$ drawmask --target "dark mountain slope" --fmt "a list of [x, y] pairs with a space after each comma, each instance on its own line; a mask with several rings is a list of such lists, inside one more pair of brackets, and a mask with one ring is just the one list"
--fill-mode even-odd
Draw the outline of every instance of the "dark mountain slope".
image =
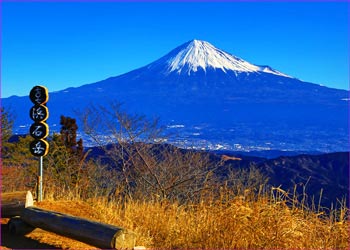
[[316, 155], [301, 155], [289, 157], [281, 157], [263, 162], [257, 165], [259, 168], [270, 177], [270, 183], [275, 186], [281, 185], [281, 189], [288, 190], [292, 193], [295, 185], [297, 185], [299, 194], [302, 194], [304, 184], [306, 189], [306, 193], [310, 195], [314, 195], [316, 204], [317, 204], [321, 190], [323, 191], [322, 198], [322, 204], [329, 206], [331, 203], [336, 204], [338, 199], [349, 198], [349, 152], [341, 152], [339, 153], [335, 153]]
[[[288, 192], [292, 198], [295, 186], [300, 202], [305, 188], [305, 192], [308, 196], [306, 201], [308, 205], [312, 205], [312, 199], [314, 199], [315, 204], [318, 205], [320, 193], [322, 188], [321, 205], [330, 208], [331, 204], [339, 206], [339, 201], [346, 197], [347, 201], [347, 205], [349, 208], [349, 156], [349, 152], [342, 152], [326, 154], [312, 155], [305, 154], [293, 156], [285, 156], [272, 159], [268, 159], [260, 157], [248, 156], [232, 152], [218, 153], [192, 150], [180, 149], [171, 145], [165, 144], [149, 144], [147, 146], [152, 154], [161, 156], [166, 151], [171, 154], [171, 152], [177, 152], [179, 157], [184, 157], [189, 154], [197, 154], [204, 158], [209, 160], [216, 176], [221, 183], [225, 183], [230, 173], [240, 169], [248, 169], [253, 166], [269, 179], [268, 184], [275, 187], [279, 187]], [[91, 158], [102, 157], [102, 162], [110, 164], [115, 164], [115, 162], [109, 160], [103, 151], [97, 148], [93, 148], [89, 156]], [[113, 148], [110, 144], [107, 148]], [[119, 167], [114, 165], [112, 167]]]

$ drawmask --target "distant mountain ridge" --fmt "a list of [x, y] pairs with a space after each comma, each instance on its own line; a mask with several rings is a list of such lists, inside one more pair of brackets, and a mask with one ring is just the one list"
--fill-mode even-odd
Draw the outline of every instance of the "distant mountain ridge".
[[349, 185], [349, 152], [340, 152], [318, 155], [302, 155], [287, 157], [277, 157], [279, 158], [269, 160], [259, 164], [259, 169], [263, 170], [270, 178], [270, 182], [276, 186], [281, 185], [281, 188], [287, 190], [292, 193], [294, 186], [298, 187], [299, 196], [302, 194], [304, 185], [307, 194], [310, 196], [308, 198], [310, 202], [313, 194], [314, 196], [315, 206], [321, 197], [321, 204], [330, 207], [333, 202], [334, 206], [343, 199], [346, 201], [347, 207], [349, 207], [349, 196], [350, 192]]
[[[206, 149], [224, 149], [240, 151], [261, 150], [319, 151], [324, 152], [348, 151], [348, 109], [349, 91], [329, 88], [312, 83], [304, 82], [266, 66], [257, 66], [217, 48], [205, 41], [193, 40], [178, 47], [154, 62], [124, 74], [94, 83], [51, 93], [47, 104], [50, 114], [49, 123], [51, 130], [58, 129], [60, 115], [77, 117], [76, 111], [81, 112], [92, 103], [105, 106], [114, 101], [122, 102], [129, 111], [152, 117], [157, 116], [170, 129], [176, 129], [180, 137], [174, 143]], [[11, 97], [2, 99], [3, 106], [12, 109], [16, 119], [15, 125], [19, 132], [28, 130], [31, 122], [26, 112], [32, 105], [27, 97]]]
[[[292, 196], [295, 188], [300, 198], [302, 197], [304, 188], [307, 195], [308, 204], [312, 204], [312, 198], [316, 207], [321, 197], [321, 205], [329, 207], [333, 204], [339, 206], [339, 201], [345, 200], [349, 208], [349, 196], [350, 192], [349, 185], [349, 152], [332, 153], [315, 155], [309, 155], [305, 154], [293, 156], [281, 156], [274, 159], [268, 159], [250, 160], [248, 157], [248, 162], [244, 164], [237, 162], [231, 161], [233, 168], [245, 168], [249, 164], [253, 165], [269, 178], [269, 184], [275, 187], [280, 187]], [[245, 156], [237, 155], [245, 160]], [[225, 172], [226, 170], [221, 170]]]
[[[212, 167], [214, 175], [223, 183], [228, 179], [229, 174], [240, 169], [248, 170], [253, 167], [259, 170], [268, 180], [269, 185], [275, 187], [279, 187], [288, 193], [289, 197], [292, 198], [295, 190], [299, 201], [306, 198], [305, 204], [311, 206], [313, 201], [317, 207], [320, 200], [320, 205], [330, 208], [332, 204], [339, 207], [339, 202], [345, 199], [347, 207], [349, 207], [349, 201], [348, 196], [350, 191], [349, 186], [349, 152], [343, 152], [313, 155], [302, 154], [291, 156], [282, 156], [271, 159], [267, 159], [263, 157], [249, 156], [234, 152], [219, 152], [197, 151], [190, 149], [180, 149], [182, 155], [197, 153], [202, 157], [209, 160]], [[116, 162], [108, 158], [108, 154], [99, 147], [88, 148], [90, 151], [89, 158], [100, 158], [103, 163], [110, 164], [117, 169], [121, 166], [116, 165]], [[149, 144], [148, 147], [154, 155], [162, 151], [176, 152], [176, 147], [168, 144]], [[116, 145], [108, 145], [106, 149], [112, 148]], [[303, 197], [304, 188], [307, 196]]]

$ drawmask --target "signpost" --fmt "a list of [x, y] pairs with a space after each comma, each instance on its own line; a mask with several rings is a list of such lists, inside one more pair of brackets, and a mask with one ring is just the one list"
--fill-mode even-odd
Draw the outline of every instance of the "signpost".
[[29, 95], [30, 99], [34, 105], [30, 110], [29, 114], [31, 119], [35, 122], [30, 126], [30, 135], [35, 139], [29, 145], [32, 155], [39, 157], [39, 164], [37, 186], [37, 195], [38, 201], [42, 201], [42, 197], [43, 165], [43, 157], [48, 153], [49, 147], [48, 142], [44, 140], [49, 134], [49, 126], [44, 122], [48, 119], [49, 115], [48, 109], [45, 105], [48, 100], [48, 91], [46, 87], [40, 86], [34, 86], [31, 91]]

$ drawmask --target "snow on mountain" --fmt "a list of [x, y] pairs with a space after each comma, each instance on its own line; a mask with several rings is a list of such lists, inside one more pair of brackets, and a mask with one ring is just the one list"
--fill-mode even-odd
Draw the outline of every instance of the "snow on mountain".
[[162, 58], [158, 60], [155, 64], [164, 63], [166, 64], [166, 73], [168, 74], [174, 72], [181, 74], [191, 75], [191, 72], [196, 72], [201, 68], [205, 73], [209, 68], [214, 69], [219, 69], [226, 73], [228, 71], [233, 71], [236, 73], [248, 72], [253, 72], [257, 73], [262, 72], [289, 77], [291, 77], [273, 69], [268, 66], [257, 66], [233, 55], [225, 52], [215, 47], [211, 44], [205, 41], [197, 40], [192, 40], [178, 47]]
[[260, 66], [260, 67], [259, 71], [266, 72], [264, 73], [269, 73], [281, 76], [288, 77], [292, 78], [292, 77], [276, 70], [271, 68], [272, 67], [266, 66]]
[[187, 72], [189, 75], [191, 71], [196, 72], [199, 67], [200, 67], [205, 71], [207, 67], [210, 67], [223, 70], [225, 72], [229, 70], [251, 72], [259, 71], [259, 67], [258, 67], [236, 57], [226, 53], [216, 48], [208, 42], [196, 40], [193, 40], [183, 46], [184, 48], [173, 57], [170, 57], [168, 61], [169, 69], [170, 73], [171, 72], [175, 71], [180, 73], [184, 68], [187, 63]]

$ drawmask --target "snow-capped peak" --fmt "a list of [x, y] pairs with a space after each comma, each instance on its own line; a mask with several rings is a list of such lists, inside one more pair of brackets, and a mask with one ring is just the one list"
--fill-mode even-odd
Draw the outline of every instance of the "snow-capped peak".
[[226, 70], [242, 71], [249, 72], [258, 71], [260, 68], [247, 62], [243, 60], [218, 49], [209, 43], [204, 41], [197, 40], [193, 40], [183, 45], [181, 50], [176, 54], [167, 60], [169, 72], [173, 72], [174, 71], [180, 73], [185, 69], [189, 75], [191, 71], [192, 72], [196, 72], [201, 67], [205, 72], [207, 68], [211, 68], [220, 69], [226, 72]]
[[196, 72], [200, 68], [205, 71], [209, 68], [216, 69], [220, 69], [224, 72], [230, 71], [235, 71], [236, 73], [245, 72], [262, 72], [289, 77], [288, 76], [267, 66], [258, 66], [250, 63], [231, 54], [225, 52], [215, 47], [211, 44], [205, 41], [197, 40], [192, 40], [176, 48], [167, 55], [159, 60], [158, 62], [165, 62], [167, 73], [175, 72], [179, 74], [187, 73], [189, 76], [192, 72]]

